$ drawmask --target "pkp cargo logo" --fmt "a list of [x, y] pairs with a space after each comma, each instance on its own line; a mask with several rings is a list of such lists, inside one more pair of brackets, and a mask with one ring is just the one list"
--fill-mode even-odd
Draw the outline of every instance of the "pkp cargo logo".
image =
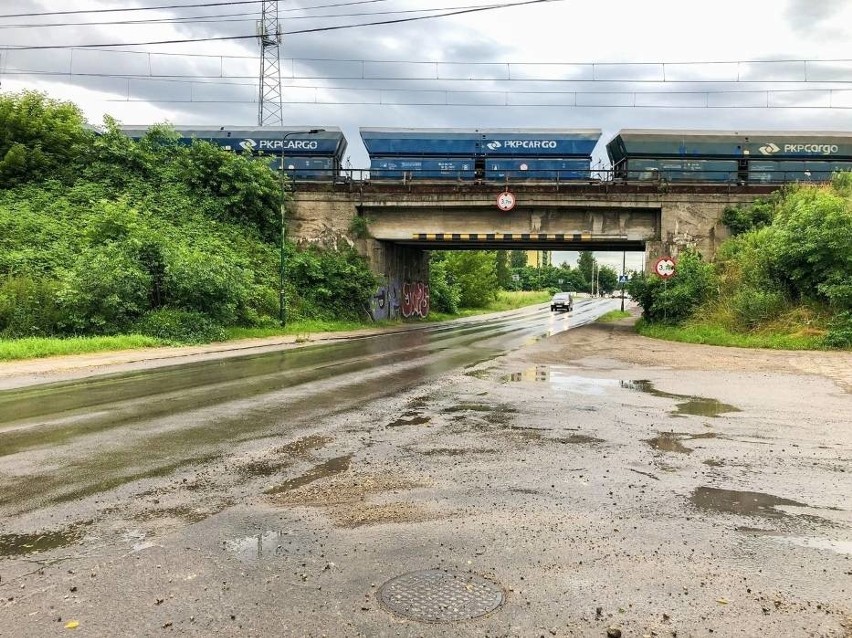
[[772, 142], [766, 143], [766, 145], [759, 147], [759, 151], [764, 155], [773, 155], [781, 150], [779, 146]]
[[553, 149], [557, 148], [557, 142], [554, 140], [509, 140], [499, 141], [495, 140], [485, 144], [489, 150], [494, 151], [502, 148], [509, 149], [523, 149], [527, 150], [548, 149]]
[[257, 142], [252, 139], [246, 139], [239, 143], [239, 145], [243, 150], [250, 151], [254, 151], [257, 146]]

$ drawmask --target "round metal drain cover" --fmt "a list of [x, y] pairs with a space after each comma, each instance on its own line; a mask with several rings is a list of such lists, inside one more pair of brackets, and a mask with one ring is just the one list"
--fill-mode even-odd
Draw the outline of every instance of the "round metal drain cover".
[[501, 606], [505, 599], [503, 590], [496, 584], [476, 575], [450, 572], [441, 570], [423, 570], [402, 575], [387, 582], [380, 588], [378, 595], [380, 602], [390, 611], [401, 616], [423, 622], [438, 623], [466, 620], [486, 615]]

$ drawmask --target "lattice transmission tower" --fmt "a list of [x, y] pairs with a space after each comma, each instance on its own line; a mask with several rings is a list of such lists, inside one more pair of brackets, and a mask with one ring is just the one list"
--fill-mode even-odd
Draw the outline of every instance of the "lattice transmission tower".
[[280, 45], [282, 41], [280, 26], [278, 19], [278, 0], [263, 0], [261, 20], [257, 22], [257, 34], [261, 49], [259, 80], [258, 120], [259, 126], [283, 126], [283, 115], [280, 58]]

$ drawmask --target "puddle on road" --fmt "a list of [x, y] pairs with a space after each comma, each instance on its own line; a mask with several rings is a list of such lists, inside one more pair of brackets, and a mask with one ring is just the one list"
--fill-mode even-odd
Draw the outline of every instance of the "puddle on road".
[[570, 374], [572, 369], [566, 367], [539, 365], [503, 378], [503, 382], [543, 382], [552, 384], [570, 392], [592, 396], [605, 395], [610, 388], [619, 388], [646, 393], [659, 397], [680, 400], [676, 407], [674, 414], [680, 417], [684, 415], [714, 417], [727, 413], [741, 411], [736, 407], [711, 398], [687, 395], [681, 395], [657, 390], [649, 380], [619, 380], [587, 377]]
[[672, 452], [686, 454], [691, 454], [694, 450], [683, 445], [680, 438], [676, 435], [672, 433], [662, 433], [655, 438], [644, 440], [656, 450], [667, 452]]
[[316, 466], [301, 476], [286, 481], [263, 492], [272, 495], [290, 491], [324, 478], [336, 475], [345, 472], [350, 468], [351, 460], [353, 455], [348, 455], [334, 458]]
[[693, 504], [700, 509], [716, 512], [749, 516], [760, 516], [778, 518], [791, 515], [787, 512], [777, 508], [781, 506], [800, 507], [805, 508], [810, 507], [806, 504], [764, 493], [746, 491], [728, 490], [705, 487], [699, 487], [694, 490], [690, 500]]
[[585, 377], [568, 373], [569, 368], [562, 368], [555, 366], [539, 365], [517, 373], [513, 373], [502, 379], [509, 382], [543, 382], [553, 384], [564, 390], [579, 394], [595, 396], [600, 396], [605, 394], [608, 388], [615, 388], [619, 386], [618, 380]]
[[722, 414], [741, 411], [736, 407], [711, 398], [671, 393], [658, 390], [649, 380], [625, 380], [619, 382], [621, 388], [646, 393], [658, 397], [679, 400], [686, 399], [677, 404], [675, 414], [680, 416], [685, 415], [711, 417], [716, 417]]
[[286, 545], [292, 544], [292, 536], [289, 532], [279, 531], [268, 531], [256, 535], [230, 540], [224, 542], [225, 549], [241, 560], [247, 562], [254, 562], [274, 557], [282, 556], [288, 553]]
[[9, 557], [33, 554], [67, 546], [80, 540], [83, 536], [82, 525], [76, 525], [62, 531], [46, 532], [30, 534], [6, 534], [0, 535], [0, 557]]
[[430, 422], [432, 418], [423, 416], [416, 416], [409, 418], [400, 418], [392, 422], [387, 424], [386, 427], [390, 428], [394, 428], [409, 425], [422, 425]]
[[[688, 440], [713, 439], [718, 438], [718, 434], [714, 432], [709, 432], [696, 434], [668, 432], [662, 432], [655, 438], [643, 440], [653, 448], [660, 451], [687, 454], [691, 454], [695, 449], [687, 447], [681, 441]], [[704, 462], [713, 466], [712, 462]]]

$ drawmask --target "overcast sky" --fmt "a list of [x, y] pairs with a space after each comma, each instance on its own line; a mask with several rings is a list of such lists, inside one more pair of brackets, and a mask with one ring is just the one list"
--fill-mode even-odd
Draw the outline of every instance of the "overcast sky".
[[[603, 144], [621, 128], [681, 128], [743, 130], [852, 130], [852, 0], [609, 0], [605, 2], [557, 0], [407, 23], [285, 35], [281, 49], [285, 126], [340, 127], [345, 131], [352, 167], [369, 165], [358, 135], [358, 127], [543, 128], [601, 128], [604, 134], [595, 160], [605, 162]], [[211, 0], [0, 0], [0, 14], [42, 14], [46, 12], [174, 5], [172, 9], [47, 16], [0, 17], [1, 90], [37, 89], [79, 104], [93, 124], [109, 113], [126, 125], [171, 121], [174, 125], [257, 125], [258, 46], [255, 38], [134, 46], [130, 43], [253, 35], [262, 3], [233, 2], [228, 6], [191, 7]], [[279, 4], [283, 32], [427, 15], [416, 10], [511, 4], [519, 0], [282, 0]], [[22, 50], [14, 47], [127, 43], [120, 51], [58, 48]], [[114, 22], [189, 17], [184, 23], [118, 24]], [[47, 23], [79, 23], [75, 26], [35, 27]], [[119, 75], [154, 76], [127, 80]], [[35, 76], [32, 72], [69, 74]]]

